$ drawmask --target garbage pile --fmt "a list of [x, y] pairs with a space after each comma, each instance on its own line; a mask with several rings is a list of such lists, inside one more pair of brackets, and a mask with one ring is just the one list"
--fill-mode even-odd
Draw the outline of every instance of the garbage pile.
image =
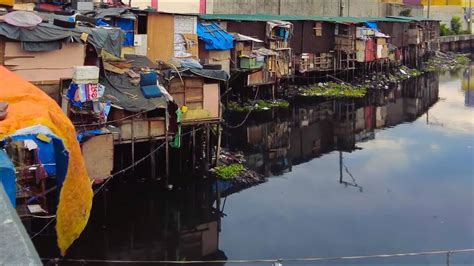
[[444, 71], [452, 69], [463, 66], [469, 63], [469, 59], [466, 55], [449, 52], [443, 53], [445, 52], [436, 51], [429, 59], [425, 64], [424, 69], [425, 72], [435, 72]]
[[240, 189], [265, 182], [265, 178], [260, 175], [254, 171], [249, 169], [244, 165], [246, 161], [242, 153], [225, 151], [221, 151], [219, 158], [219, 166], [216, 167], [210, 170], [219, 180], [226, 183], [231, 183], [226, 187], [242, 188]]

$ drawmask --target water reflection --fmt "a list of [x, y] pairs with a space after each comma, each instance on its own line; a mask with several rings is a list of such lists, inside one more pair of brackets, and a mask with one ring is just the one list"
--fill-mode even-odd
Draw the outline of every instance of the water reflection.
[[[70, 259], [135, 260], [145, 261], [150, 260], [222, 260], [227, 259], [224, 252], [219, 249], [220, 222], [222, 213], [215, 207], [215, 196], [212, 189], [213, 183], [208, 181], [190, 186], [184, 190], [170, 192], [162, 191], [160, 186], [152, 184], [138, 183], [114, 184], [108, 192], [100, 194], [99, 198], [95, 199], [90, 221], [83, 234], [73, 245], [66, 256]], [[57, 257], [57, 251], [50, 249], [54, 246], [54, 236], [36, 238], [35, 245], [42, 257]]]
[[[387, 90], [371, 91], [364, 99], [345, 99], [322, 101], [314, 103], [314, 99], [297, 99], [291, 106], [291, 110], [280, 110], [256, 114], [246, 127], [228, 130], [224, 133], [226, 149], [243, 151], [248, 162], [248, 166], [266, 176], [276, 176], [291, 171], [293, 165], [298, 165], [335, 150], [351, 152], [361, 148], [355, 144], [374, 139], [376, 129], [395, 126], [402, 123], [413, 121], [428, 111], [428, 109], [438, 101], [439, 89], [439, 80], [437, 75], [431, 74], [419, 78], [406, 81], [401, 84], [393, 86]], [[341, 176], [343, 171], [354, 180], [341, 158], [340, 162]], [[355, 181], [347, 182], [341, 180], [342, 184], [359, 187]]]
[[474, 107], [474, 80], [471, 81], [474, 75], [473, 67], [471, 66], [470, 68], [466, 68], [464, 72], [464, 77], [462, 83], [462, 88], [465, 94], [465, 105], [470, 107]]
[[[90, 222], [83, 234], [70, 250], [67, 257], [81, 259], [148, 260], [209, 260], [347, 256], [463, 248], [474, 247], [474, 198], [473, 194], [474, 158], [474, 109], [464, 106], [465, 98], [464, 82], [448, 73], [442, 76], [428, 75], [382, 91], [373, 91], [364, 99], [315, 102], [302, 99], [296, 100], [289, 109], [275, 110], [254, 115], [245, 127], [224, 131], [223, 142], [227, 149], [243, 151], [249, 166], [269, 178], [269, 182], [234, 193], [227, 193], [221, 204], [216, 194], [215, 184], [211, 180], [197, 181], [185, 188], [177, 188], [169, 193], [153, 183], [115, 182], [109, 190], [95, 199]], [[345, 262], [361, 265], [390, 263], [397, 265], [404, 263], [425, 265], [445, 262], [445, 256], [349, 261]], [[35, 238], [35, 245], [42, 257], [57, 257], [54, 234]], [[473, 256], [466, 254], [453, 256], [452, 263], [474, 264]], [[242, 116], [236, 115], [230, 124], [241, 122]]]
[[[224, 219], [221, 246], [230, 258], [293, 257], [322, 257], [393, 253], [428, 250], [454, 249], [474, 246], [474, 197], [473, 193], [474, 161], [474, 109], [464, 106], [464, 92], [461, 86], [463, 74], [457, 77], [447, 73], [439, 77], [434, 75], [411, 81], [388, 90], [375, 92], [364, 99], [356, 101], [336, 101], [314, 104], [302, 101], [294, 104], [288, 118], [281, 116], [267, 123], [274, 124], [290, 121], [290, 144], [286, 158], [291, 166], [280, 178], [272, 178], [266, 184], [245, 190], [228, 200], [226, 212], [230, 215]], [[362, 265], [393, 264], [425, 265], [442, 264], [447, 260], [444, 256], [348, 261], [344, 263]], [[233, 139], [227, 139], [227, 146], [232, 149], [252, 150], [256, 145], [249, 142], [247, 134], [232, 134]], [[453, 255], [452, 263], [472, 265], [474, 260], [473, 254]], [[269, 149], [261, 148], [262, 158], [268, 158]], [[273, 165], [273, 161], [263, 159], [261, 165]], [[248, 228], [243, 233], [239, 228]]]

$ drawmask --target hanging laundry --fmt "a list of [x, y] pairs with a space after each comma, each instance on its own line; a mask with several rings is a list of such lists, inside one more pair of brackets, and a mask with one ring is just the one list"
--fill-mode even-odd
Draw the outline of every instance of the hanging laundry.
[[171, 147], [174, 148], [180, 148], [181, 146], [181, 129], [182, 113], [181, 109], [178, 108], [176, 111], [177, 118], [178, 128], [176, 135], [174, 139], [170, 144]]

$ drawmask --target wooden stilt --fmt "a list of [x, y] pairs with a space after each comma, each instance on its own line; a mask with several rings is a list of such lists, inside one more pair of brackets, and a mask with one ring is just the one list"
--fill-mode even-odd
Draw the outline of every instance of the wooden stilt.
[[169, 168], [169, 154], [168, 131], [166, 128], [165, 133], [165, 169], [165, 183], [168, 188], [169, 180], [169, 173], [170, 175]]
[[192, 140], [192, 170], [193, 174], [196, 168], [195, 163], [196, 165], [196, 138], [195, 133], [196, 135], [195, 128], [193, 125], [191, 134]]
[[154, 151], [154, 150], [156, 147], [156, 141], [152, 139], [151, 141], [150, 139], [150, 154], [151, 152], [150, 161], [150, 166], [151, 178], [152, 180], [156, 180], [156, 154]]
[[221, 125], [219, 124], [217, 124], [217, 139], [216, 156], [215, 165], [218, 166], [220, 153], [221, 147]]
[[205, 142], [206, 148], [206, 171], [209, 170], [210, 162], [211, 161], [210, 158], [210, 125], [208, 122], [206, 125], [206, 138]]
[[135, 161], [135, 144], [134, 127], [134, 117], [132, 117], [131, 120], [131, 152], [132, 168], [132, 172], [136, 171], [135, 170], [135, 165], [134, 167]]

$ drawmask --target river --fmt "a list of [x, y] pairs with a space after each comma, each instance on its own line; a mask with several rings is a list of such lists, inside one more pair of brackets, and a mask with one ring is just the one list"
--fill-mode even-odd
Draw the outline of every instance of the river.
[[[255, 186], [224, 191], [220, 205], [216, 208], [214, 183], [210, 180], [196, 180], [187, 187], [177, 187], [171, 192], [161, 191], [156, 184], [123, 181], [115, 182], [95, 200], [90, 222], [82, 236], [70, 249], [67, 259], [127, 260], [217, 260], [328, 257], [370, 255], [474, 248], [474, 82], [472, 66], [471, 73], [467, 70], [420, 78], [381, 93], [376, 93], [368, 99], [353, 101], [331, 101], [315, 104], [303, 99], [291, 105], [289, 109], [256, 114], [241, 128], [224, 132], [223, 145], [226, 149], [243, 151], [249, 167], [267, 177], [267, 182]], [[294, 265], [354, 264], [359, 265], [417, 265], [446, 264], [446, 254], [441, 255], [298, 263]], [[45, 234], [34, 240], [41, 257], [57, 257], [53, 235]], [[451, 254], [451, 264], [474, 265], [474, 254]], [[282, 265], [293, 265], [287, 261]], [[251, 265], [270, 265], [255, 263]]]

